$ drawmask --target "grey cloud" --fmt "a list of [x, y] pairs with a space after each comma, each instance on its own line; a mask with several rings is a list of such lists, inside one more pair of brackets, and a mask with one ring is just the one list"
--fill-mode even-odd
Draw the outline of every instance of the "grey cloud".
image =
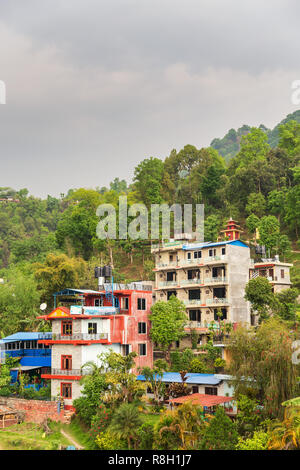
[[116, 176], [130, 180], [135, 165], [148, 156], [166, 157], [172, 148], [179, 148], [188, 143], [204, 147], [215, 137], [222, 136], [230, 128], [246, 124], [273, 126], [288, 113], [296, 110], [290, 101], [291, 81], [300, 77], [297, 61], [299, 35], [297, 21], [300, 6], [293, 0], [265, 2], [262, 6], [259, 1], [175, 0], [152, 1], [136, 0], [67, 0], [19, 1], [10, 2], [1, 1], [0, 44], [0, 78], [7, 84], [7, 104], [0, 106], [0, 145], [1, 167], [0, 185], [29, 188], [36, 195], [58, 194], [79, 186], [92, 187], [106, 185]]

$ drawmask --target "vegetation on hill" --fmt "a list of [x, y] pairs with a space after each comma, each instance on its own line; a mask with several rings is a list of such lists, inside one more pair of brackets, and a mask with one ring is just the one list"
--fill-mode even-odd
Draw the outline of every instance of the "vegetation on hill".
[[[127, 196], [128, 209], [135, 210], [134, 204], [142, 203], [149, 207], [156, 203], [205, 204], [205, 241], [215, 241], [229, 216], [236, 218], [244, 229], [243, 238], [252, 245], [258, 230], [260, 238], [258, 242], [265, 245], [270, 254], [278, 253], [289, 261], [297, 257], [299, 233], [300, 207], [300, 124], [289, 116], [284, 124], [278, 127], [278, 147], [272, 148], [268, 132], [263, 127], [255, 128], [242, 127], [238, 133], [239, 144], [238, 153], [227, 163], [217, 149], [211, 147], [198, 149], [191, 144], [178, 151], [173, 149], [165, 159], [154, 157], [146, 158], [139, 163], [134, 171], [133, 183], [129, 185], [123, 180], [116, 178], [106, 187], [91, 189], [80, 188], [71, 190], [57, 198], [48, 195], [45, 200], [29, 195], [27, 189], [16, 190], [6, 187], [0, 188], [4, 201], [0, 200], [0, 280], [0, 332], [5, 336], [21, 329], [44, 328], [33, 320], [41, 302], [47, 302], [49, 311], [53, 306], [53, 293], [63, 287], [96, 288], [97, 284], [94, 278], [94, 267], [108, 263], [113, 265], [115, 282], [127, 282], [140, 279], [153, 279], [153, 261], [150, 251], [150, 240], [120, 239], [99, 240], [95, 230], [100, 220], [95, 211], [100, 204], [112, 204], [116, 210], [118, 235], [119, 196]], [[292, 279], [299, 288], [299, 262], [292, 271]], [[131, 214], [127, 219], [128, 225], [134, 218]], [[293, 116], [299, 119], [300, 111]], [[21, 303], [20, 298], [27, 300]]]
[[[213, 139], [210, 145], [220, 153], [224, 158], [227, 163], [232, 158], [237, 155], [240, 149], [240, 144], [242, 136], [247, 135], [251, 131], [251, 127], [247, 125], [243, 125], [243, 126], [237, 129], [230, 129], [226, 135], [222, 138], [217, 138]], [[268, 142], [271, 148], [277, 147], [279, 142], [279, 136], [280, 126], [284, 125], [293, 120], [300, 123], [300, 110], [298, 110], [293, 113], [287, 115], [285, 119], [284, 119], [272, 129], [269, 129], [262, 124], [258, 127], [265, 132], [268, 138]]]

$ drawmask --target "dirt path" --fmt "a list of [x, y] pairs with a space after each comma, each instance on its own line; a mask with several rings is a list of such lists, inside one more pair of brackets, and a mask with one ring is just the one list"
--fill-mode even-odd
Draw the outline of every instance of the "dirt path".
[[61, 432], [75, 447], [79, 450], [84, 450], [84, 447], [83, 447], [77, 442], [68, 434], [63, 430], [61, 428]]

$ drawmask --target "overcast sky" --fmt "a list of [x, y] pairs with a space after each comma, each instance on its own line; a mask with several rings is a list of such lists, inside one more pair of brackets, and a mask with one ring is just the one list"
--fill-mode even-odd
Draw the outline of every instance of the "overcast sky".
[[0, 186], [27, 187], [31, 194], [43, 197], [67, 192], [68, 188], [106, 186], [116, 177], [132, 180], [134, 168], [142, 159], [154, 156], [164, 159], [174, 147], [179, 150], [188, 143], [199, 147], [208, 146], [213, 138], [222, 137], [231, 128], [237, 128], [244, 124], [273, 126], [299, 107], [291, 103], [291, 82], [300, 78], [299, 46], [300, 42], [300, 2], [294, 0], [187, 0], [14, 0], [9, 2], [0, 0], [0, 79], [5, 82], [7, 90], [6, 105], [0, 105], [0, 153], [1, 163]]

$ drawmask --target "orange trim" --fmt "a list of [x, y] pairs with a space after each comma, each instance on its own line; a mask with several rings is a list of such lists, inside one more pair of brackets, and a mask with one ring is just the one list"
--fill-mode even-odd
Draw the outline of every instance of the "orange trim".
[[81, 376], [70, 376], [54, 374], [43, 374], [42, 373], [41, 378], [47, 379], [51, 379], [72, 380], [79, 380], [83, 377]]

